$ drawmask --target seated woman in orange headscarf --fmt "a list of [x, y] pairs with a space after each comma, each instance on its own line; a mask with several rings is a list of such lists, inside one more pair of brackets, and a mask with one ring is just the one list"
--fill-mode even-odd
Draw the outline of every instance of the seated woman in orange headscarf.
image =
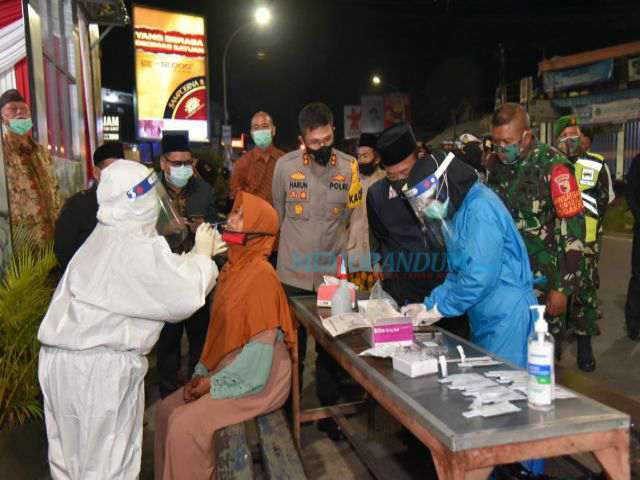
[[256, 196], [241, 192], [237, 196], [223, 237], [229, 245], [228, 261], [218, 279], [208, 332], [201, 358], [192, 382], [160, 402], [156, 415], [155, 436], [155, 479], [204, 479], [215, 478], [214, 432], [229, 425], [239, 423], [280, 408], [289, 395], [291, 383], [291, 361], [289, 351], [296, 337], [286, 297], [274, 269], [268, 261], [278, 229], [278, 217], [271, 205]]

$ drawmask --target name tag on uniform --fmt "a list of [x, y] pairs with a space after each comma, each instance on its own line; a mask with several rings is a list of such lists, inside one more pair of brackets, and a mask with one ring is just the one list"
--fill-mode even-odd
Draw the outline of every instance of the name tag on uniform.
[[582, 183], [589, 185], [593, 185], [594, 181], [594, 170], [586, 168], [582, 169], [581, 182]]

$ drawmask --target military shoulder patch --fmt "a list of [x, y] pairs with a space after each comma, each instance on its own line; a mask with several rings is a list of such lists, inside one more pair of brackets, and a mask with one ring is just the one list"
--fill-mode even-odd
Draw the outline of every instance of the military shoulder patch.
[[551, 195], [558, 218], [569, 218], [580, 214], [583, 210], [582, 198], [574, 174], [568, 166], [563, 164], [557, 164], [552, 167], [550, 186], [551, 190]]

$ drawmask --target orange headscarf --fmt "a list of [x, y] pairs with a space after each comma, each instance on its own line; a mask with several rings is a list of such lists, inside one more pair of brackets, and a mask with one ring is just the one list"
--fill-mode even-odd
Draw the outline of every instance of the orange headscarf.
[[283, 330], [287, 344], [292, 347], [297, 338], [294, 329], [287, 298], [275, 271], [267, 259], [272, 250], [275, 238], [279, 228], [277, 213], [270, 204], [259, 197], [240, 191], [236, 196], [233, 208], [243, 208], [244, 232], [258, 232], [271, 233], [275, 236], [264, 236], [251, 239], [244, 245], [230, 245], [228, 260], [218, 278], [207, 336], [200, 361], [211, 371], [215, 369], [224, 356], [248, 343], [249, 339], [265, 330], [279, 328]]

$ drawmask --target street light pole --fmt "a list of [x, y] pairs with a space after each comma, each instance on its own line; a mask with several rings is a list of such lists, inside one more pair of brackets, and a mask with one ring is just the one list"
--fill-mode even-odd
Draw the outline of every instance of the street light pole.
[[233, 41], [237, 36], [241, 32], [251, 26], [251, 22], [239, 26], [230, 37], [226, 43], [223, 54], [223, 58], [222, 62], [223, 66], [222, 70], [223, 90], [223, 98], [224, 120], [224, 125], [228, 125], [229, 116], [228, 112], [227, 95], [227, 62], [228, 52]]
[[271, 21], [271, 13], [268, 7], [263, 6], [256, 9], [254, 13], [254, 21], [245, 23], [236, 29], [226, 42], [223, 54], [222, 65], [223, 93], [224, 125], [228, 125], [229, 116], [228, 112], [227, 95], [227, 58], [230, 47], [233, 41], [238, 35], [238, 34], [252, 26], [254, 23], [260, 26], [265, 26]]

